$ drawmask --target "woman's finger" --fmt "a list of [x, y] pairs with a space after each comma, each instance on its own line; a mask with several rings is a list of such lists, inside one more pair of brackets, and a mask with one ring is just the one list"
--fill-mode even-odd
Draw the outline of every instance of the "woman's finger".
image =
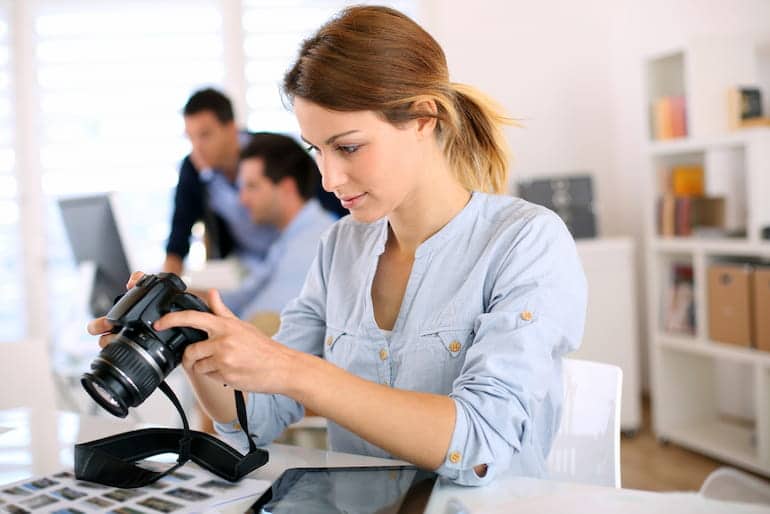
[[114, 326], [104, 317], [100, 317], [90, 321], [87, 326], [87, 330], [90, 335], [101, 335], [110, 332]]
[[114, 337], [111, 333], [110, 335], [102, 335], [99, 339], [98, 343], [101, 348], [105, 347], [113, 341], [115, 336]]
[[210, 338], [214, 331], [219, 324], [219, 320], [215, 314], [201, 312], [193, 309], [188, 310], [178, 311], [166, 314], [153, 323], [153, 327], [159, 331], [165, 330], [176, 327], [191, 327], [205, 332]]
[[144, 276], [144, 273], [140, 271], [136, 271], [132, 273], [131, 273], [130, 277], [126, 285], [126, 289], [130, 289], [134, 287], [139, 280]]
[[189, 345], [185, 350], [183, 356], [183, 363], [188, 369], [192, 369], [194, 364], [201, 359], [206, 359], [212, 357], [216, 350], [216, 342], [209, 340], [199, 342]]
[[208, 290], [208, 302], [209, 306], [214, 314], [224, 317], [229, 318], [237, 318], [235, 315], [224, 303], [219, 292], [214, 289]]
[[197, 374], [202, 374], [209, 375], [213, 373], [218, 373], [219, 369], [218, 365], [216, 361], [213, 357], [208, 357], [196, 361], [192, 366], [193, 372]]

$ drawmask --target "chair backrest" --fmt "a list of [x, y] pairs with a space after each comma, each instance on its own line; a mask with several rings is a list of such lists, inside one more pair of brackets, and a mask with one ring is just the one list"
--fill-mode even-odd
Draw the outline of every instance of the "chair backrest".
[[0, 409], [9, 409], [19, 407], [31, 407], [55, 410], [56, 398], [53, 375], [46, 343], [44, 340], [28, 340], [19, 342], [0, 343], [0, 399]]
[[622, 377], [622, 370], [616, 366], [584, 360], [563, 359], [564, 397], [561, 422], [547, 461], [551, 479], [556, 480], [620, 488], [620, 420]]
[[747, 473], [728, 467], [724, 466], [717, 469], [708, 475], [698, 493], [704, 497], [718, 500], [754, 503], [762, 504], [770, 506], [770, 483]]

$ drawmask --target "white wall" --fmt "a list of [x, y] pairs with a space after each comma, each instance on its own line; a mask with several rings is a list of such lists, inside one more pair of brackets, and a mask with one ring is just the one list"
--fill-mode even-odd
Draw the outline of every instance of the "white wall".
[[452, 80], [476, 85], [499, 100], [511, 116], [522, 119], [526, 127], [507, 131], [515, 159], [512, 175], [516, 177], [575, 171], [594, 172], [600, 231], [605, 236], [628, 234], [637, 237], [638, 247], [640, 326], [646, 385], [646, 322], [642, 248], [643, 209], [641, 192], [645, 184], [645, 113], [642, 101], [642, 60], [648, 55], [684, 46], [691, 37], [712, 34], [766, 34], [770, 40], [770, 0], [583, 0], [550, 0], [539, 2], [516, 0], [425, 0], [422, 21], [446, 50]]

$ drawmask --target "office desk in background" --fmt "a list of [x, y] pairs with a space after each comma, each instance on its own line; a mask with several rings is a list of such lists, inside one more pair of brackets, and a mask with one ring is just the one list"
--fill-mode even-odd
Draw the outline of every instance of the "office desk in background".
[[[770, 507], [709, 500], [692, 493], [659, 493], [573, 484], [511, 476], [501, 476], [489, 486], [478, 488], [461, 487], [441, 482], [432, 495], [426, 514], [459, 514], [452, 505], [463, 505], [469, 514], [524, 513], [582, 514], [587, 513], [658, 514], [662, 512], [693, 513], [769, 514]], [[83, 416], [72, 413], [38, 412], [28, 408], [0, 411], [0, 485], [30, 477], [48, 474], [72, 467], [72, 451], [74, 443], [129, 430], [135, 427], [114, 418]], [[360, 466], [392, 464], [401, 462], [363, 456], [274, 444], [269, 446], [270, 462], [249, 476], [254, 479], [273, 481], [288, 467]], [[262, 491], [254, 490], [254, 497], [220, 507], [216, 511], [224, 514], [241, 512], [251, 504]], [[32, 426], [44, 422], [45, 426]]]

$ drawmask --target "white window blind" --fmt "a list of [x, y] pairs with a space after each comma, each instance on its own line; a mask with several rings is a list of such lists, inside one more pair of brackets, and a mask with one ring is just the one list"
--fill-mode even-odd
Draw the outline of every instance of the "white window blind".
[[115, 192], [131, 266], [150, 271], [158, 270], [163, 261], [179, 162], [189, 151], [180, 110], [193, 90], [208, 85], [220, 87], [224, 77], [221, 2], [214, 0], [150, 2], [146, 1], [79, 1], [39, 0], [35, 21], [42, 185], [47, 205], [48, 248], [54, 331], [73, 317], [71, 301], [79, 280], [56, 202], [59, 197], [101, 192]]
[[242, 12], [244, 39], [247, 121], [249, 130], [263, 130], [297, 134], [299, 130], [294, 117], [282, 104], [280, 89], [283, 76], [296, 57], [303, 40], [311, 35], [324, 23], [347, 5], [370, 3], [390, 6], [415, 19], [416, 0], [367, 2], [335, 0], [243, 0]]
[[0, 341], [17, 341], [23, 338], [25, 334], [26, 318], [23, 291], [23, 267], [19, 209], [19, 191], [15, 153], [13, 94], [13, 74], [11, 21], [11, 14], [8, 2], [0, 2]]

